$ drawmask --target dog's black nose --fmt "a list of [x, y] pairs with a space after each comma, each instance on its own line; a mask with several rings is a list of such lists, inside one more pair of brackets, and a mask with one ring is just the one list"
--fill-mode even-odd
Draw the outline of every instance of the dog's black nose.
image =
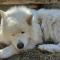
[[24, 46], [25, 45], [21, 42], [20, 41], [17, 45], [17, 48], [22, 49]]

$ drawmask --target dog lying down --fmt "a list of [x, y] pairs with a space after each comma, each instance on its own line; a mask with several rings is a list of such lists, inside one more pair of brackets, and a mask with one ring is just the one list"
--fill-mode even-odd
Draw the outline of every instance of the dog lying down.
[[[35, 10], [27, 8], [27, 7], [22, 6], [20, 7], [13, 7], [6, 11], [4, 11], [0, 10], [1, 18], [2, 16], [1, 20], [0, 33], [0, 42], [1, 42], [8, 45], [8, 46], [2, 49], [0, 49], [0, 58], [7, 58], [15, 54], [18, 54], [20, 51], [34, 48], [37, 44], [41, 44], [37, 46], [39, 49], [44, 50], [51, 52], [60, 52], [60, 10], [58, 9], [43, 9]], [[50, 43], [49, 45], [49, 43], [45, 44], [44, 42], [46, 41], [54, 41], [54, 44]], [[48, 39], [51, 38], [51, 40]]]

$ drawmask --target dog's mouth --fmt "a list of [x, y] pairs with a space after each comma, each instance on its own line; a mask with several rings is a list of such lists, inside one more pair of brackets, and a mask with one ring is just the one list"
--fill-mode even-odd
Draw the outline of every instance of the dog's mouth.
[[0, 49], [2, 49], [8, 46], [8, 45], [4, 43], [0, 43]]

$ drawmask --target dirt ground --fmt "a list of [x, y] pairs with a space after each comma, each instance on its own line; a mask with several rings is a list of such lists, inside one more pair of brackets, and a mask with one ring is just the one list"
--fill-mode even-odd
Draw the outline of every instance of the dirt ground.
[[5, 59], [3, 60], [60, 60], [60, 53], [52, 53], [54, 54], [50, 53], [46, 52], [47, 51], [42, 52], [41, 50], [37, 49], [32, 49], [30, 50], [29, 50], [21, 52], [20, 53], [19, 55], [15, 55], [10, 57], [11, 58]]

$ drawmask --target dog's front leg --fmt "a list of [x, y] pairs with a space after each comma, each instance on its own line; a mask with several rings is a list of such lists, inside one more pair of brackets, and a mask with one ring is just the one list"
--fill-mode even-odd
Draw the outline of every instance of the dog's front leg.
[[51, 52], [60, 52], [60, 44], [55, 44], [57, 45], [53, 44], [42, 44], [44, 45], [39, 45], [38, 47], [39, 49]]
[[3, 49], [0, 49], [0, 58], [7, 58], [17, 53], [16, 49], [11, 45]]

